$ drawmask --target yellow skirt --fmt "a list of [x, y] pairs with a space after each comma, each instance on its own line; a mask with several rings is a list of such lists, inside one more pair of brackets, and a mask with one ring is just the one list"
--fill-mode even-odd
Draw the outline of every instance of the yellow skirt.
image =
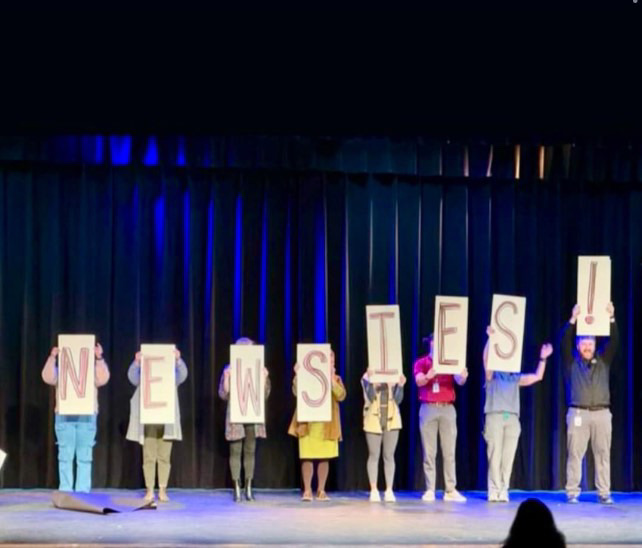
[[310, 422], [307, 436], [299, 437], [299, 453], [300, 459], [328, 459], [338, 457], [338, 440], [324, 440], [324, 427], [325, 423], [317, 422]]

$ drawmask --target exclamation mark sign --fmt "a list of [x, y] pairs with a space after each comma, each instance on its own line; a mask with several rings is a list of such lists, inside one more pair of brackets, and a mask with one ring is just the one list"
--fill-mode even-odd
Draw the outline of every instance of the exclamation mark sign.
[[595, 286], [597, 270], [597, 262], [593, 261], [590, 264], [590, 273], [588, 289], [588, 298], [587, 315], [585, 319], [586, 323], [589, 325], [594, 322], [593, 309], [595, 294]]

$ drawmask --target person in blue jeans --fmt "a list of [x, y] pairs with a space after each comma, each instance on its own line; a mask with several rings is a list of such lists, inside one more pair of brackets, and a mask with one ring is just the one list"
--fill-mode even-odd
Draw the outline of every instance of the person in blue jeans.
[[[94, 415], [60, 415], [56, 404], [55, 417], [55, 431], [58, 448], [59, 491], [70, 491], [87, 492], [91, 491], [93, 450], [97, 431], [96, 420], [98, 410], [97, 393], [97, 388], [106, 385], [110, 376], [108, 367], [103, 358], [103, 350], [100, 344], [96, 344], [95, 351], [95, 381], [94, 396], [96, 400], [95, 411]], [[45, 383], [54, 386], [58, 384], [58, 357], [59, 351], [58, 347], [53, 347], [42, 371], [42, 378]], [[73, 465], [74, 457], [76, 461], [76, 475], [74, 488], [74, 470]]]

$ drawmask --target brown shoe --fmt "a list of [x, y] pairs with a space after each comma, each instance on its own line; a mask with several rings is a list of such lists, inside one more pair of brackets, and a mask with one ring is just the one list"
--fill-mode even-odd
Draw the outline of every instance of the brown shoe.
[[159, 501], [162, 502], [169, 502], [170, 499], [169, 498], [165, 487], [160, 487], [159, 490]]

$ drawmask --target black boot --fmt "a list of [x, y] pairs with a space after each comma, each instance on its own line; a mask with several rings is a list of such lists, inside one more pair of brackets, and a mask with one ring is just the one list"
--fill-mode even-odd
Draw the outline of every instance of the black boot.
[[245, 492], [245, 496], [248, 501], [255, 501], [255, 500], [252, 489], [252, 480], [250, 479], [246, 479]]
[[234, 480], [234, 502], [241, 502], [241, 490], [240, 481], [238, 480]]

